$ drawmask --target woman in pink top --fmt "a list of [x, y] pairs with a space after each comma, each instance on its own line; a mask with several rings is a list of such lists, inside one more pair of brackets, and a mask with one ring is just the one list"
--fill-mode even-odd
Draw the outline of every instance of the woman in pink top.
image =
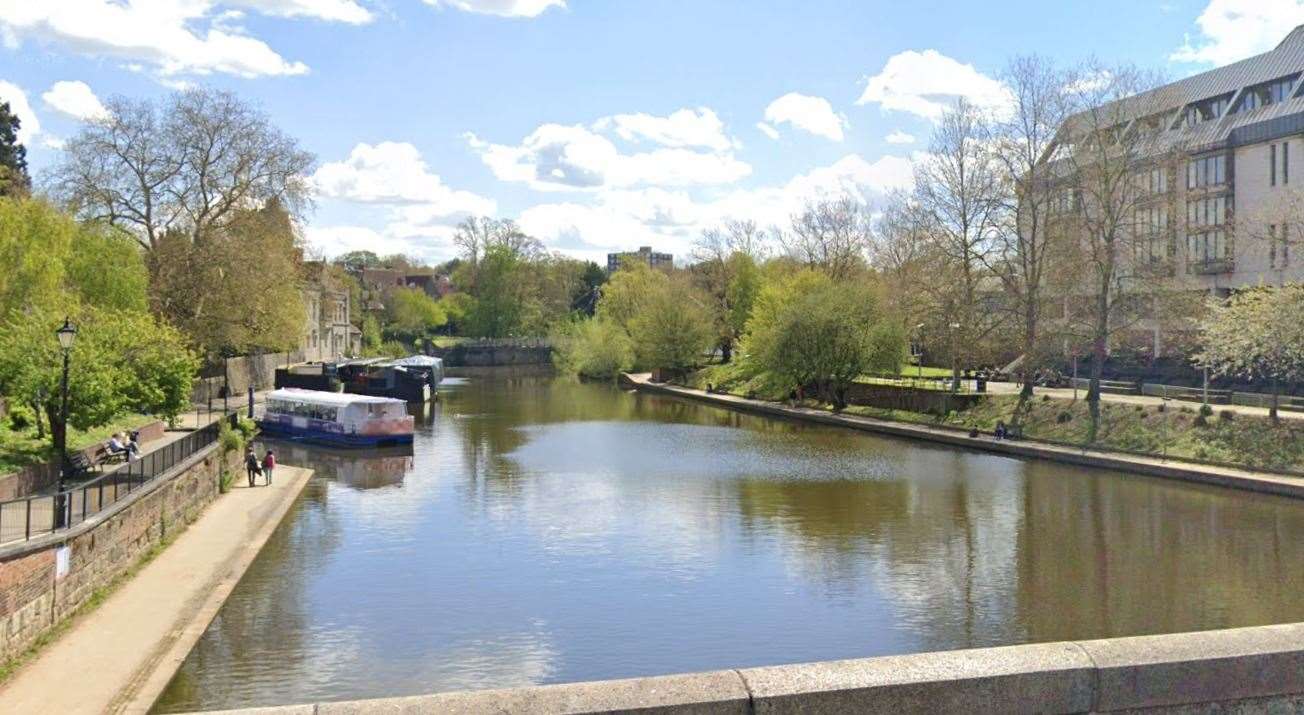
[[271, 449], [268, 449], [262, 461], [262, 469], [265, 476], [265, 484], [270, 486], [273, 475], [273, 471], [276, 465], [276, 461], [274, 453]]

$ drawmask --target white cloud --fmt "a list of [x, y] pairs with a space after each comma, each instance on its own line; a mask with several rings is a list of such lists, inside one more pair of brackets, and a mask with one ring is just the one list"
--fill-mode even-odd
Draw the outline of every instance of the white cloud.
[[219, 73], [247, 77], [306, 74], [308, 67], [302, 62], [287, 60], [265, 42], [253, 36], [238, 24], [247, 9], [266, 15], [358, 23], [370, 20], [372, 15], [353, 0], [128, 0], [61, 0], [57, 3], [28, 0], [0, 0], [0, 29], [11, 46], [26, 38], [63, 46], [77, 54], [121, 60], [127, 68], [142, 71], [150, 69], [165, 77]]
[[737, 189], [702, 200], [696, 200], [685, 191], [656, 188], [629, 190], [604, 190], [595, 194], [590, 204], [571, 201], [536, 205], [520, 213], [519, 222], [524, 230], [542, 239], [549, 247], [592, 259], [607, 251], [637, 245], [652, 245], [679, 255], [687, 255], [700, 231], [730, 218], [750, 219], [762, 226], [786, 225], [791, 215], [801, 210], [807, 201], [829, 196], [848, 195], [871, 204], [889, 191], [910, 186], [913, 179], [913, 158], [885, 156], [871, 162], [853, 153], [834, 163], [797, 176], [783, 184], [752, 189]]
[[45, 103], [54, 110], [79, 121], [94, 121], [108, 117], [108, 111], [88, 85], [80, 81], [57, 81], [41, 96]]
[[758, 122], [755, 127], [771, 139], [776, 140], [780, 138], [780, 133], [775, 128], [764, 122]]
[[401, 224], [394, 224], [378, 230], [366, 226], [348, 225], [308, 226], [304, 231], [306, 241], [312, 252], [330, 258], [355, 250], [368, 250], [381, 255], [401, 254], [418, 258], [432, 263], [449, 259], [456, 251], [451, 239], [454, 228], [450, 227], [443, 231], [407, 232]]
[[321, 196], [358, 203], [418, 207], [429, 216], [451, 216], [461, 214], [493, 214], [497, 208], [493, 201], [470, 192], [452, 189], [443, 183], [439, 176], [430, 172], [419, 151], [411, 143], [395, 142], [382, 142], [374, 145], [359, 142], [345, 160], [323, 164], [312, 176], [313, 184]]
[[835, 112], [827, 99], [793, 92], [774, 100], [765, 110], [764, 117], [771, 126], [786, 123], [816, 135], [838, 142], [844, 140], [844, 128], [847, 124], [845, 117]]
[[18, 141], [25, 145], [30, 146], [32, 141], [40, 132], [40, 123], [28, 100], [26, 93], [18, 86], [9, 82], [0, 80], [0, 102], [7, 102], [12, 113], [19, 119], [20, 127], [17, 136]]
[[[620, 115], [600, 119], [590, 127], [579, 125], [544, 124], [523, 139], [519, 145], [493, 144], [468, 133], [464, 138], [499, 179], [528, 184], [538, 190], [596, 190], [602, 188], [628, 188], [641, 185], [667, 186], [712, 185], [732, 183], [750, 174], [751, 166], [735, 157], [730, 150], [696, 151], [685, 147], [693, 143], [726, 146], [730, 144], [722, 130], [701, 131], [716, 115], [708, 110], [700, 110], [694, 115], [684, 115], [681, 111], [662, 119], [640, 115]], [[649, 139], [664, 146], [649, 151], [624, 154], [602, 130], [627, 139]], [[702, 122], [703, 112], [709, 112], [708, 122]], [[697, 116], [685, 121], [683, 116]]]
[[734, 147], [736, 142], [726, 135], [723, 122], [713, 110], [704, 107], [696, 109], [681, 109], [665, 117], [659, 117], [643, 113], [633, 114], [620, 114], [598, 120], [594, 125], [594, 129], [601, 131], [611, 130], [622, 139], [633, 142], [648, 140], [668, 147], [681, 148], [699, 147], [720, 151], [724, 151]]
[[1279, 43], [1292, 28], [1304, 22], [1304, 0], [1211, 0], [1195, 21], [1200, 29], [1200, 38], [1193, 43], [1190, 37], [1186, 38], [1185, 44], [1170, 56], [1173, 61], [1224, 65], [1270, 50]]
[[900, 130], [897, 130], [892, 132], [885, 137], [885, 141], [891, 144], [908, 144], [916, 142], [916, 137], [910, 134]]
[[61, 150], [66, 146], [66, 141], [62, 138], [52, 135], [46, 135], [41, 141], [45, 147], [57, 150]]
[[865, 89], [857, 104], [879, 103], [885, 110], [904, 111], [932, 120], [937, 119], [955, 98], [964, 97], [981, 107], [997, 108], [1007, 104], [1007, 89], [999, 82], [979, 72], [971, 65], [962, 63], [930, 48], [921, 52], [912, 50], [902, 52], [890, 57], [880, 73], [869, 78]]
[[463, 11], [507, 17], [536, 17], [552, 7], [566, 8], [566, 0], [423, 0], [428, 4], [436, 7], [447, 6]]

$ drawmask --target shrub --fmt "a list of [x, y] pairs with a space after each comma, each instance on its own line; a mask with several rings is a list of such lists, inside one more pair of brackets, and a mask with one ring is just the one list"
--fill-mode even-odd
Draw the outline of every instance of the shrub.
[[1234, 410], [1228, 409], [1224, 409], [1219, 412], [1219, 417], [1221, 421], [1226, 422], [1232, 422], [1235, 418], [1236, 414]]
[[1048, 402], [1053, 398], [1049, 395], [1043, 395], [1041, 399], [1043, 403], [1044, 402]]
[[1166, 403], [1161, 403], [1156, 406], [1156, 413], [1164, 413], [1167, 408]]
[[1214, 411], [1212, 407], [1208, 404], [1202, 404], [1199, 409], [1199, 414], [1203, 417], [1209, 417], [1213, 415]]
[[10, 428], [16, 431], [21, 431], [30, 428], [35, 424], [36, 416], [32, 409], [26, 405], [12, 405], [9, 414], [9, 424]]
[[1142, 412], [1142, 414], [1145, 410], [1144, 405], [1140, 404], [1136, 404], [1134, 408], [1135, 412]]
[[603, 318], [596, 318], [572, 324], [559, 331], [551, 337], [554, 346], [553, 361], [561, 373], [594, 378], [610, 379], [630, 369], [634, 362], [634, 351], [632, 342], [627, 334], [613, 321]]
[[1067, 411], [1061, 411], [1056, 418], [1056, 422], [1060, 424], [1065, 424], [1072, 421], [1073, 417], [1071, 412]]
[[1194, 424], [1195, 426], [1203, 428], [1208, 426], [1208, 420], [1206, 415], [1202, 411], [1194, 420]]

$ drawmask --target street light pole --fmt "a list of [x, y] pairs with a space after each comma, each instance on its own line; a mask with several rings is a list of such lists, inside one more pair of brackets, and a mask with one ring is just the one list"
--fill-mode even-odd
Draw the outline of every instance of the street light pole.
[[76, 328], [71, 324], [70, 319], [65, 318], [65, 323], [55, 332], [62, 352], [62, 366], [60, 408], [59, 413], [60, 425], [55, 435], [56, 440], [55, 449], [60, 461], [55, 500], [55, 528], [62, 528], [68, 525], [68, 511], [67, 496], [64, 492], [65, 482], [67, 478], [70, 464], [67, 452], [67, 436], [69, 409], [69, 377], [70, 355], [76, 336]]
[[956, 334], [961, 326], [959, 322], [953, 322], [949, 324], [950, 330], [952, 361], [952, 366], [953, 370], [952, 377], [952, 392], [958, 392], [960, 388], [959, 367], [959, 357], [957, 349]]

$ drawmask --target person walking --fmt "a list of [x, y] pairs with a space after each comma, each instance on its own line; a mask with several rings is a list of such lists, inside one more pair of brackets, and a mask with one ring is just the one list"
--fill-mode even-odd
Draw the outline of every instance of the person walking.
[[265, 479], [265, 485], [270, 486], [276, 464], [274, 452], [269, 448], [266, 452], [262, 462], [262, 469]]
[[252, 446], [248, 446], [246, 450], [245, 459], [245, 464], [247, 472], [248, 486], [255, 487], [255, 477], [261, 470], [258, 458]]

